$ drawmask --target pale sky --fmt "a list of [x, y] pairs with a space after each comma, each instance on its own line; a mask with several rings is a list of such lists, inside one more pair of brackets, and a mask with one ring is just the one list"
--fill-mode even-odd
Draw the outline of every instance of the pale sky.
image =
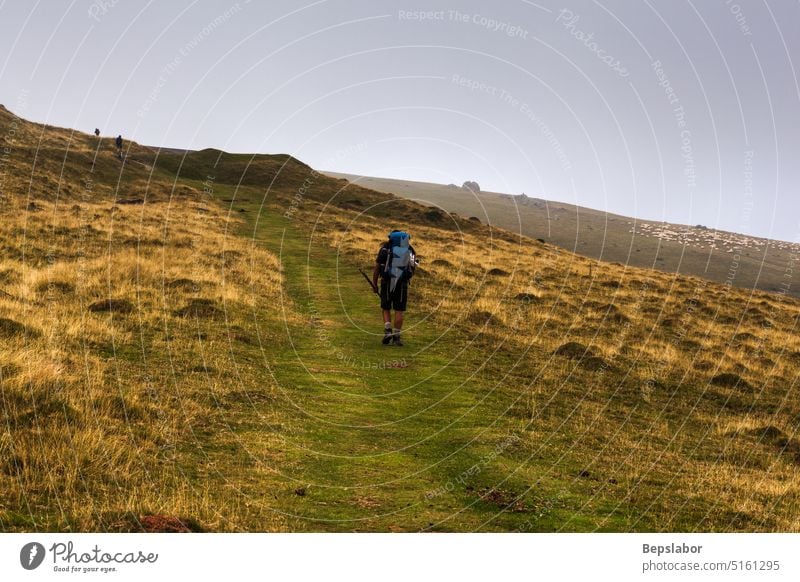
[[800, 67], [800, 2], [643, 0], [528, 2], [338, 0], [249, 2], [100, 0], [64, 2], [0, 1], [0, 104], [30, 120], [126, 137], [144, 144], [195, 149], [211, 147], [237, 152], [289, 153], [319, 169], [445, 183], [475, 180], [486, 190], [520, 193], [650, 219], [705, 226], [800, 242], [800, 89], [795, 71]]

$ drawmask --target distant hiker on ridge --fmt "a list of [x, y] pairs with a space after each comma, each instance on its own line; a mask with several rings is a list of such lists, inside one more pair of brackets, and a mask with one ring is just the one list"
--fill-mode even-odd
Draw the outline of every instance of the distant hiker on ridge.
[[98, 137], [100, 136], [100, 132], [99, 128], [96, 128], [94, 131], [95, 136]]
[[[382, 342], [385, 346], [391, 343], [397, 346], [402, 346], [401, 331], [406, 308], [409, 282], [413, 275], [417, 263], [414, 248], [409, 243], [410, 235], [404, 231], [394, 230], [388, 236], [388, 241], [381, 246], [377, 256], [372, 278], [373, 288], [378, 289], [378, 278], [381, 277], [380, 289], [381, 307], [383, 311], [384, 335]], [[392, 326], [392, 308], [395, 312], [394, 319], [394, 330]]]
[[117, 149], [118, 149], [118, 155], [119, 159], [122, 159], [123, 140], [121, 135], [118, 135], [118, 136], [115, 141]]

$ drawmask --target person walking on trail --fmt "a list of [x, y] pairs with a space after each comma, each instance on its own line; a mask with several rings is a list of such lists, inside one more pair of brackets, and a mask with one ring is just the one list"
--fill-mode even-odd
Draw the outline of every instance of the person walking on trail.
[[95, 128], [94, 133], [96, 137], [98, 137], [100, 136], [100, 132], [99, 128]]
[[[383, 345], [393, 344], [402, 347], [401, 332], [407, 304], [409, 282], [413, 276], [417, 262], [414, 248], [410, 244], [410, 235], [406, 232], [394, 229], [388, 236], [388, 240], [380, 247], [373, 272], [373, 287], [378, 290], [378, 280], [380, 276], [380, 289], [379, 293], [383, 314], [384, 328]], [[394, 321], [392, 321], [392, 310], [394, 310]]]
[[118, 155], [119, 159], [122, 159], [123, 140], [121, 135], [118, 135], [115, 141], [117, 149], [118, 149]]

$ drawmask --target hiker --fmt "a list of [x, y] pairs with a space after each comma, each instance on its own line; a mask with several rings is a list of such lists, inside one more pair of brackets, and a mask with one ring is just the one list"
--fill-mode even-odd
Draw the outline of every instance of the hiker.
[[119, 159], [122, 159], [123, 140], [121, 135], [118, 135], [115, 141], [117, 149], [118, 149], [118, 155]]
[[[381, 308], [383, 312], [384, 329], [383, 346], [392, 343], [397, 346], [402, 346], [401, 331], [406, 308], [409, 282], [413, 275], [417, 263], [414, 248], [410, 244], [410, 235], [404, 231], [394, 230], [388, 235], [388, 240], [380, 248], [377, 256], [372, 279], [373, 287], [378, 290], [378, 278], [381, 277], [379, 294], [381, 301]], [[392, 323], [392, 310], [395, 310], [394, 321]]]
[[96, 128], [94, 131], [95, 136], [98, 137], [100, 136], [100, 132], [99, 128]]

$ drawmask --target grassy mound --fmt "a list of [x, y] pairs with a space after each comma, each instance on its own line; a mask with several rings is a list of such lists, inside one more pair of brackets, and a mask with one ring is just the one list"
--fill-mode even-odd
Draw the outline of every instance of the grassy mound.
[[[799, 304], [788, 297], [743, 291], [697, 279], [591, 260], [447, 213], [432, 221], [418, 205], [324, 176], [289, 156], [240, 156], [215, 151], [159, 153], [132, 143], [125, 162], [116, 159], [112, 141], [18, 121], [18, 142], [7, 160], [7, 196], [0, 207], [0, 411], [0, 529], [7, 531], [670, 531], [795, 531], [800, 516], [796, 430]], [[356, 268], [371, 264], [386, 234], [386, 217], [411, 232], [425, 265], [411, 282], [403, 347], [383, 346], [379, 305]], [[12, 119], [0, 111], [0, 130]]]

